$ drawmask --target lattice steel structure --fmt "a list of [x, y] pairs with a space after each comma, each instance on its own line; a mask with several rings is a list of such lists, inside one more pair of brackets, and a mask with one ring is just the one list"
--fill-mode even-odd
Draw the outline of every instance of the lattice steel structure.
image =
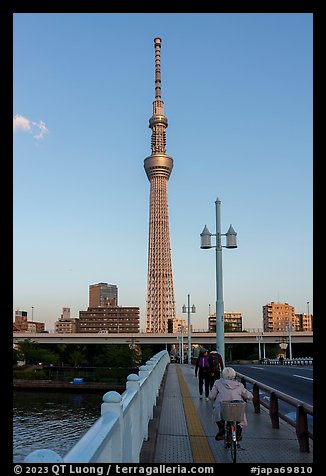
[[149, 121], [149, 126], [152, 130], [151, 143], [152, 154], [144, 160], [144, 166], [150, 185], [149, 230], [148, 261], [148, 277], [146, 311], [146, 332], [157, 333], [168, 333], [168, 319], [175, 319], [175, 303], [170, 240], [168, 206], [168, 182], [173, 166], [173, 159], [166, 154], [166, 130], [168, 122], [164, 114], [164, 103], [161, 98], [161, 81], [160, 58], [161, 38], [154, 38], [155, 50], [155, 99], [153, 103], [153, 114]]

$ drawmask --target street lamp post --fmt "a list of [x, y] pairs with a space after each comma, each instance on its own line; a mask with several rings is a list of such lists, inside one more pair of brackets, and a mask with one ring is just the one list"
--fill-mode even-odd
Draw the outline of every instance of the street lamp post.
[[259, 360], [260, 362], [262, 357], [261, 354], [261, 344], [263, 344], [263, 349], [263, 356], [264, 360], [266, 358], [265, 353], [265, 343], [264, 345], [263, 342], [263, 336], [262, 334], [255, 337], [258, 342], [258, 350], [259, 356]]
[[187, 361], [188, 359], [188, 364], [191, 364], [191, 327], [190, 316], [190, 312], [195, 313], [196, 311], [195, 305], [190, 306], [190, 296], [188, 293], [188, 306], [184, 305], [182, 307], [182, 311], [183, 313], [188, 312], [188, 354]]
[[292, 359], [292, 339], [291, 335], [292, 327], [291, 319], [288, 319], [288, 333], [289, 349], [289, 358]]
[[256, 340], [258, 341], [258, 353], [259, 363], [261, 360], [261, 336], [259, 335], [260, 336], [256, 336]]
[[201, 234], [201, 249], [208, 249], [214, 247], [211, 243], [211, 236], [216, 236], [216, 246], [215, 244], [216, 252], [216, 351], [220, 353], [225, 362], [224, 337], [224, 311], [223, 288], [222, 261], [222, 251], [221, 236], [226, 236], [226, 248], [231, 248], [229, 249], [237, 248], [237, 235], [231, 224], [226, 234], [221, 234], [221, 214], [220, 210], [221, 206], [221, 201], [217, 198], [215, 202], [216, 218], [216, 233], [212, 235], [209, 231], [206, 224]]
[[32, 311], [32, 317], [31, 315], [32, 319], [32, 323], [33, 321], [33, 312], [34, 306], [31, 307]]
[[[179, 327], [178, 334], [180, 330], [180, 347], [181, 353], [180, 355], [182, 365], [184, 362], [184, 339], [183, 341], [184, 326], [182, 324]], [[178, 341], [179, 343], [179, 339], [178, 337]]]
[[307, 301], [307, 316], [309, 320], [309, 301]]

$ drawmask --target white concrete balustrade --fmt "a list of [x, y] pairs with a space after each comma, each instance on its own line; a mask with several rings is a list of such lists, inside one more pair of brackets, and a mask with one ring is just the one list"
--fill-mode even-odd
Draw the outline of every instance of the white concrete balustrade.
[[31, 452], [25, 459], [25, 463], [122, 463], [139, 463], [140, 454], [142, 445], [148, 438], [148, 425], [153, 416], [153, 411], [167, 364], [171, 361], [168, 352], [164, 350], [152, 357], [145, 365], [140, 367], [138, 374], [131, 374], [127, 377], [126, 388], [122, 395], [115, 391], [109, 391], [103, 397], [103, 402], [101, 406], [101, 416], [63, 458], [55, 452], [48, 449], [42, 449]]

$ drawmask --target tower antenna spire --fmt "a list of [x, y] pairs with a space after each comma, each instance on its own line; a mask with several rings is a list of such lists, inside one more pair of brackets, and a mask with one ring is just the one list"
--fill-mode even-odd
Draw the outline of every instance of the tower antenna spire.
[[155, 99], [160, 99], [161, 97], [161, 80], [160, 59], [161, 39], [162, 38], [156, 38], [154, 39], [155, 49]]

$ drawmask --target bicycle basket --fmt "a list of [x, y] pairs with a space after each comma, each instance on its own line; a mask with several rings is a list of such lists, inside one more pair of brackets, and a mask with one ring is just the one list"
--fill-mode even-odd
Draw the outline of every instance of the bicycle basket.
[[221, 404], [221, 417], [223, 420], [234, 421], [243, 421], [245, 412], [246, 403], [242, 400], [233, 400], [229, 401], [222, 401]]

